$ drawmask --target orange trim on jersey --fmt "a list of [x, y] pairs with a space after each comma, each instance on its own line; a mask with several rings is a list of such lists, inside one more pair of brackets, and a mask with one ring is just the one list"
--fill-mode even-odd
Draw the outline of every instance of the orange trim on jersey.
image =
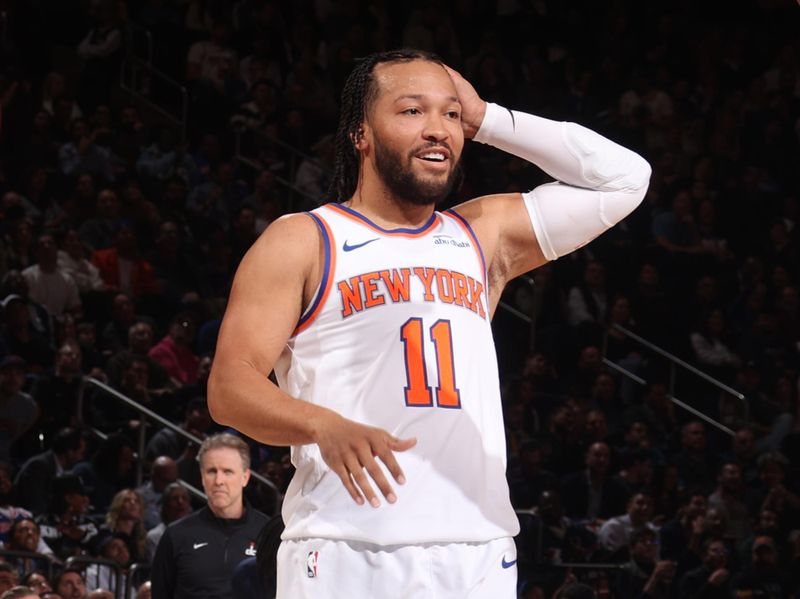
[[309, 216], [313, 219], [320, 229], [322, 234], [325, 253], [325, 264], [322, 275], [319, 289], [311, 304], [312, 308], [310, 312], [302, 316], [292, 335], [293, 337], [302, 332], [312, 324], [321, 311], [326, 302], [332, 287], [336, 264], [336, 251], [334, 237], [328, 224], [320, 215], [309, 212]]
[[330, 203], [323, 206], [335, 211], [339, 214], [343, 216], [367, 227], [380, 234], [397, 237], [414, 238], [422, 237], [428, 233], [438, 225], [440, 221], [439, 213], [434, 212], [428, 222], [418, 229], [408, 229], [404, 228], [390, 229], [385, 229], [376, 224], [366, 217], [352, 209], [338, 204]]

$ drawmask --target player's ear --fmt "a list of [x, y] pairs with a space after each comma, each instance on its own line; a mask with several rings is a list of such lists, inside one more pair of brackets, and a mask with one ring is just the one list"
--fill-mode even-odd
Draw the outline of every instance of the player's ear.
[[355, 131], [350, 134], [350, 138], [354, 148], [357, 151], [363, 150], [365, 146], [365, 126], [362, 122]]

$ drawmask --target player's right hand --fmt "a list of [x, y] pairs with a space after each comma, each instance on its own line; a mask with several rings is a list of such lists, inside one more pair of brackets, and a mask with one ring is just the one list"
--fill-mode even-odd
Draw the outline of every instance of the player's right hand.
[[380, 502], [370, 482], [372, 480], [389, 503], [396, 502], [396, 496], [376, 458], [380, 459], [398, 484], [405, 484], [405, 477], [393, 453], [408, 450], [416, 444], [416, 438], [399, 439], [382, 429], [361, 424], [345, 418], [334, 412], [328, 412], [322, 419], [316, 429], [315, 440], [327, 465], [339, 476], [346, 489], [357, 504], [363, 505], [365, 500], [374, 507], [380, 507]]

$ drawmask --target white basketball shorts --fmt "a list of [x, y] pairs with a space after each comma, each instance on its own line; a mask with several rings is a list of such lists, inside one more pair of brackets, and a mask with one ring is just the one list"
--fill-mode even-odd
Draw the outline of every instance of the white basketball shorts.
[[285, 540], [281, 543], [277, 557], [277, 599], [467, 599], [512, 599], [516, 598], [517, 562], [515, 543], [512, 538], [502, 538], [483, 543], [465, 543], [382, 546], [359, 542], [324, 539]]

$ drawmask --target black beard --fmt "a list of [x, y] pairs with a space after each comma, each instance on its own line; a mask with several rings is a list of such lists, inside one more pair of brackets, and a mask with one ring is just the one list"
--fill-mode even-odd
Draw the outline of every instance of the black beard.
[[[376, 139], [375, 150], [375, 164], [378, 175], [392, 194], [401, 201], [409, 204], [423, 206], [435, 205], [447, 198], [456, 183], [460, 184], [463, 178], [460, 161], [455, 164], [445, 181], [440, 183], [424, 181], [415, 176], [409, 165], [401, 156]], [[413, 154], [409, 157], [413, 161]]]

